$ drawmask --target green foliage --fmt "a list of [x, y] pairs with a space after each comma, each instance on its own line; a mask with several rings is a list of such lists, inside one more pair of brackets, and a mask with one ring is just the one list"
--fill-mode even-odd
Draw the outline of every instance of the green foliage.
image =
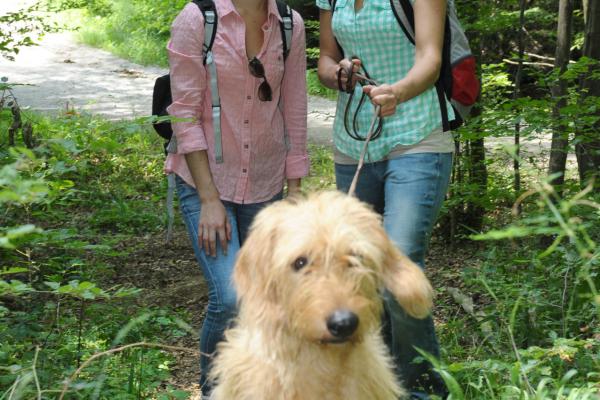
[[307, 71], [307, 88], [308, 94], [316, 96], [324, 97], [332, 100], [336, 100], [338, 95], [337, 91], [326, 87], [321, 84], [318, 77], [316, 69], [312, 69]]
[[[451, 281], [437, 287], [444, 300], [438, 301], [440, 334], [444, 363], [422, 354], [434, 364], [449, 387], [453, 399], [598, 399], [600, 383], [600, 351], [599, 200], [587, 189], [582, 192], [569, 169], [561, 198], [545, 179], [547, 154], [539, 145], [558, 126], [571, 140], [568, 152], [582, 139], [576, 133], [597, 133], [599, 98], [581, 95], [580, 77], [594, 72], [595, 61], [576, 57], [583, 43], [581, 12], [575, 14], [574, 60], [562, 78], [568, 82], [567, 105], [559, 111], [561, 119], [550, 118], [557, 100], [548, 91], [560, 76], [534, 55], [527, 55], [521, 96], [514, 96], [516, 50], [520, 0], [499, 2], [457, 0], [458, 9], [480, 62], [483, 87], [479, 113], [455, 134], [461, 149], [455, 161], [455, 177], [438, 234], [458, 219], [455, 235], [470, 254], [457, 271], [432, 271], [451, 274]], [[14, 392], [28, 399], [38, 394], [37, 381], [43, 390], [60, 390], [61, 382], [93, 355], [121, 345], [183, 337], [189, 330], [172, 311], [136, 305], [144, 292], [111, 279], [129, 248], [122, 243], [162, 229], [164, 219], [160, 206], [166, 191], [161, 173], [162, 155], [156, 135], [141, 127], [148, 119], [116, 124], [72, 113], [52, 119], [29, 115], [41, 140], [36, 149], [8, 148], [2, 139], [11, 117], [6, 109], [0, 113], [0, 365], [0, 399]], [[142, 63], [166, 65], [165, 47], [171, 21], [188, 0], [48, 0], [53, 11], [81, 7], [86, 15], [80, 31], [85, 41]], [[69, 385], [69, 398], [186, 398], [187, 394], [166, 385], [173, 358], [154, 348], [130, 348], [92, 362]], [[556, 1], [540, 0], [525, 12], [526, 49], [543, 57], [554, 55]], [[310, 146], [311, 172], [303, 181], [304, 191], [334, 188], [333, 157], [328, 147]], [[291, 4], [303, 13], [306, 21], [308, 65], [314, 68], [319, 55], [317, 13], [313, 3], [300, 0]], [[337, 93], [322, 86], [312, 68], [307, 75], [309, 94], [336, 99]], [[481, 159], [486, 175], [473, 160], [474, 143], [484, 139], [487, 147]], [[467, 218], [476, 208], [486, 212], [480, 227], [474, 228]], [[515, 160], [520, 161], [521, 189], [515, 191], [512, 167]], [[518, 125], [522, 146], [515, 147], [513, 136]], [[25, 15], [11, 16], [13, 21], [25, 20]], [[11, 87], [3, 83], [0, 92]]]
[[[513, 242], [487, 247], [487, 258], [464, 270], [463, 278], [469, 292], [482, 297], [479, 311], [462, 305], [471, 314], [443, 328], [441, 340], [452, 347], [445, 349], [451, 362], [445, 365], [435, 361], [443, 377], [458, 384], [460, 391], [453, 392], [453, 398], [477, 399], [482, 398], [566, 399], [595, 398], [599, 395], [600, 372], [600, 347], [597, 339], [599, 335], [600, 305], [599, 287], [600, 247], [594, 239], [600, 237], [600, 204], [589, 196], [591, 187], [566, 199], [559, 199], [551, 186], [545, 182], [523, 197], [523, 217], [504, 227], [473, 236], [474, 240], [501, 241], [509, 239]], [[539, 236], [548, 244], [539, 250]]]
[[[166, 192], [162, 187], [162, 148], [156, 135], [148, 131], [145, 120], [116, 123], [70, 113], [53, 119], [24, 113], [33, 124], [39, 145], [32, 150], [21, 147], [8, 147], [0, 134], [0, 323], [0, 397], [13, 399], [55, 395], [62, 390], [62, 382], [92, 355], [123, 344], [138, 342], [159, 342], [188, 335], [189, 329], [172, 311], [135, 305], [142, 291], [131, 286], [112, 281], [115, 265], [123, 253], [114, 247], [133, 233], [160, 231], [163, 225], [160, 205]], [[68, 398], [93, 399], [187, 398], [188, 394], [164, 383], [170, 378], [172, 356], [158, 348], [132, 348], [88, 364], [68, 388]], [[10, 113], [3, 109], [0, 113], [0, 133], [5, 131], [10, 122]]]
[[34, 46], [43, 33], [57, 30], [56, 26], [49, 24], [44, 16], [40, 11], [39, 4], [36, 3], [24, 9], [18, 9], [11, 7], [8, 8], [9, 11], [0, 16], [0, 56], [13, 60], [15, 55], [19, 53], [20, 49], [24, 47]]
[[309, 176], [303, 179], [303, 191], [307, 193], [319, 190], [328, 190], [335, 189], [335, 182], [333, 160], [333, 156], [329, 147], [313, 145], [310, 143], [309, 148], [310, 161], [311, 161]]
[[82, 7], [87, 15], [80, 23], [78, 34], [83, 42], [90, 45], [103, 48], [123, 57], [144, 65], [150, 64], [163, 66], [167, 66], [167, 60], [165, 47], [169, 37], [171, 24], [175, 17], [188, 1], [184, 0], [161, 0], [157, 1], [137, 0], [133, 1], [117, 0], [95, 0], [91, 2], [86, 2], [63, 0], [49, 0], [51, 6], [60, 9], [64, 9], [72, 7]]

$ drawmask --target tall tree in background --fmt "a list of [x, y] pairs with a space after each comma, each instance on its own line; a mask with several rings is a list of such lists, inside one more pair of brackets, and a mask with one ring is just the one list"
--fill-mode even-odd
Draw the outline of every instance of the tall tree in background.
[[[525, 13], [527, 6], [526, 0], [520, 0], [519, 23], [519, 33], [517, 38], [518, 46], [518, 64], [515, 77], [515, 86], [513, 94], [513, 99], [515, 100], [521, 97], [522, 92], [521, 88], [522, 84], [523, 68], [524, 55], [525, 51], [524, 38], [526, 33], [525, 30]], [[515, 154], [513, 162], [514, 176], [514, 187], [515, 195], [519, 197], [521, 190], [520, 155], [521, 123], [519, 119], [515, 124], [514, 140], [515, 148]], [[520, 204], [517, 209], [520, 213]]]
[[573, 6], [574, 0], [560, 0], [559, 7], [557, 34], [557, 40], [554, 66], [558, 76], [556, 84], [551, 88], [553, 97], [556, 101], [553, 110], [553, 132], [548, 171], [549, 175], [560, 173], [560, 175], [552, 182], [559, 193], [564, 182], [564, 176], [566, 167], [568, 140], [568, 133], [565, 124], [561, 122], [560, 114], [560, 110], [567, 105], [567, 97], [568, 83], [562, 76], [568, 66], [570, 58], [570, 50], [572, 39], [572, 26]]
[[[585, 26], [585, 31], [583, 55], [593, 60], [589, 70], [582, 78], [581, 83], [582, 102], [600, 98], [600, 60], [600, 1], [596, 0], [584, 0], [584, 5], [587, 1], [587, 18]], [[586, 185], [589, 179], [596, 178], [596, 192], [600, 191], [600, 141], [600, 120], [596, 120], [593, 126], [586, 126], [576, 132], [576, 138], [577, 142], [575, 147], [578, 165], [580, 178], [582, 185]], [[600, 109], [596, 107], [595, 115], [600, 117]]]

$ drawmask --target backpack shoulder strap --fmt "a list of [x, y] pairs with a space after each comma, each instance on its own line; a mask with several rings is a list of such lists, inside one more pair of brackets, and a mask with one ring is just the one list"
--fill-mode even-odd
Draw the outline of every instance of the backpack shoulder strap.
[[192, 0], [200, 9], [204, 17], [204, 25], [205, 29], [203, 49], [203, 60], [204, 64], [208, 70], [210, 79], [212, 112], [214, 136], [214, 154], [216, 163], [223, 163], [223, 157], [221, 131], [221, 106], [218, 85], [216, 65], [213, 58], [212, 48], [216, 35], [218, 21], [218, 17], [214, 1], [212, 0]]
[[415, 32], [414, 11], [412, 5], [409, 0], [390, 0], [391, 5], [394, 15], [405, 34], [407, 38], [411, 41], [411, 43], [415, 44]]
[[205, 65], [206, 63], [207, 56], [211, 51], [216, 35], [218, 21], [216, 9], [215, 5], [213, 0], [192, 0], [199, 8], [203, 15], [204, 19], [204, 24], [205, 30], [203, 50], [204, 61]]
[[[394, 15], [397, 20], [399, 25], [404, 32], [409, 41], [414, 45], [416, 44], [415, 37], [415, 24], [413, 7], [410, 0], [390, 0], [391, 5]], [[435, 85], [435, 86], [439, 101], [442, 120], [443, 131], [447, 131], [451, 129], [449, 120], [448, 119], [448, 111], [446, 101], [446, 91], [443, 83], [439, 78]], [[448, 22], [448, 18], [446, 15], [446, 21], [443, 53], [442, 57], [448, 60], [449, 56], [450, 39]], [[440, 72], [440, 78], [442, 77], [443, 72]]]
[[280, 27], [282, 39], [283, 47], [283, 53], [284, 61], [286, 60], [291, 48], [293, 29], [293, 17], [291, 8], [285, 3], [281, 0], [276, 1], [279, 14], [282, 20], [280, 23]]

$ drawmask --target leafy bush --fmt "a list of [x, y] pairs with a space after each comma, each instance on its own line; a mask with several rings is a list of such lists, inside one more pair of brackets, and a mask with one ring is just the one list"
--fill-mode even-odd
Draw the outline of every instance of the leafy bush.
[[[117, 124], [71, 114], [52, 119], [23, 113], [33, 124], [38, 146], [31, 150], [19, 146], [8, 146], [6, 140], [0, 140], [0, 337], [0, 397], [13, 399], [54, 396], [67, 389], [69, 398], [187, 398], [187, 393], [167, 385], [173, 358], [156, 342], [187, 335], [189, 328], [171, 311], [136, 305], [140, 290], [111, 281], [114, 259], [123, 255], [114, 246], [132, 232], [161, 231], [163, 217], [157, 204], [163, 199], [161, 162], [163, 158], [161, 146], [154, 134], [141, 127], [142, 121]], [[11, 113], [3, 109], [0, 113], [0, 132], [6, 132]], [[99, 353], [119, 346], [126, 346], [112, 356], [94, 358]], [[63, 379], [72, 377], [72, 384], [63, 388]]]

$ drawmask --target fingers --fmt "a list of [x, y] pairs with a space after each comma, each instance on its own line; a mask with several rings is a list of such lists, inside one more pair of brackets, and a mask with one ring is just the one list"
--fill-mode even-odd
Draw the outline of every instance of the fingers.
[[216, 257], [216, 230], [213, 229], [209, 229], [208, 240], [208, 252], [212, 257]]
[[363, 92], [369, 96], [373, 104], [381, 107], [379, 114], [379, 116], [384, 117], [390, 116], [394, 114], [398, 105], [396, 96], [393, 93], [390, 85], [385, 85], [377, 86], [368, 85], [363, 87]]
[[[348, 59], [343, 59], [338, 63], [338, 67], [335, 72], [336, 74], [335, 78], [338, 82], [338, 89], [341, 91], [351, 92], [354, 88], [358, 80], [355, 75], [355, 73], [360, 71], [361, 65], [361, 61], [357, 58], [353, 58], [352, 60]], [[349, 81], [349, 75], [353, 78]]]
[[232, 228], [230, 223], [228, 219], [227, 218], [225, 225], [226, 235], [227, 241], [230, 241], [232, 237]]
[[[204, 250], [206, 254], [212, 257], [216, 257], [217, 251], [217, 236], [222, 237], [225, 237], [224, 229], [222, 236], [218, 233], [220, 231], [214, 228], [207, 225], [201, 225], [199, 228], [198, 242], [200, 246]], [[226, 253], [226, 242], [225, 240], [225, 247], [222, 240], [221, 243], [225, 255]]]
[[208, 224], [199, 224], [198, 242], [200, 246], [205, 252], [208, 255], [215, 258], [217, 254], [217, 241], [219, 241], [224, 255], [227, 255], [228, 251], [228, 243], [231, 239], [231, 233], [232, 229], [228, 220], [224, 224], [216, 226], [212, 226]]
[[359, 79], [356, 76], [356, 72], [357, 74], [360, 70], [361, 66], [361, 60], [357, 58], [353, 58], [351, 61], [352, 65], [352, 81], [351, 86], [353, 89], [356, 85]]
[[227, 255], [228, 246], [228, 242], [226, 230], [225, 226], [224, 226], [218, 231], [218, 235], [222, 250], [223, 250], [224, 255]]

